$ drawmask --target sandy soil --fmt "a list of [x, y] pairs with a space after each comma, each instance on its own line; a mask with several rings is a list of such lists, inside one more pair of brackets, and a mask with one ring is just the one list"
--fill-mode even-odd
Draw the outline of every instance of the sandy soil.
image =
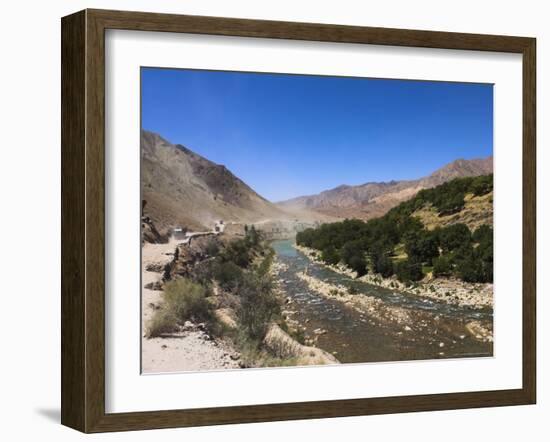
[[186, 331], [175, 334], [171, 337], [156, 338], [150, 339], [143, 338], [142, 353], [142, 372], [147, 373], [172, 372], [206, 370], [213, 370], [233, 368], [239, 368], [238, 357], [231, 350], [224, 348], [223, 344], [211, 341], [209, 336], [202, 331]]
[[[239, 368], [237, 355], [223, 344], [211, 340], [207, 333], [190, 323], [183, 330], [168, 337], [148, 339], [142, 335], [142, 372], [148, 373], [205, 370], [212, 370], [232, 368]], [[146, 289], [145, 284], [161, 280], [162, 272], [148, 271], [144, 270], [151, 265], [161, 268], [172, 259], [175, 248], [180, 241], [171, 240], [168, 244], [155, 244], [145, 243], [142, 249], [142, 326], [144, 332], [155, 308], [162, 302], [162, 291]]]

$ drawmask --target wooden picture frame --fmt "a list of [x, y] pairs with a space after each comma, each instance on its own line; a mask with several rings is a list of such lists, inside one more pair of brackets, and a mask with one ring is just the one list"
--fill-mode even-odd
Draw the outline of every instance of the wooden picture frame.
[[[333, 417], [421, 411], [532, 404], [536, 401], [536, 151], [536, 77], [535, 64], [536, 42], [533, 38], [301, 23], [99, 10], [86, 10], [62, 18], [62, 409], [62, 424], [84, 432], [97, 432]], [[523, 56], [523, 373], [523, 386], [519, 389], [291, 403], [109, 414], [105, 412], [105, 191], [105, 29], [135, 30], [316, 41], [517, 53]]]

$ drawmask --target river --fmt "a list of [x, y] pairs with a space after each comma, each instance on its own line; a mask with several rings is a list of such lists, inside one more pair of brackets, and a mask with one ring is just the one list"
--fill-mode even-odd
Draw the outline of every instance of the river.
[[[492, 329], [493, 310], [474, 310], [401, 293], [358, 281], [313, 262], [294, 248], [292, 240], [279, 240], [272, 243], [278, 261], [288, 267], [279, 273], [280, 285], [291, 301], [287, 306], [292, 318], [302, 326], [307, 336], [316, 336], [315, 330], [323, 332], [317, 339], [317, 346], [333, 354], [343, 363], [474, 357], [488, 357], [493, 355], [493, 342], [482, 342], [466, 330], [466, 323], [477, 321]], [[341, 301], [324, 297], [311, 290], [305, 282], [296, 275], [307, 268], [307, 274], [328, 283], [353, 287], [355, 296], [367, 295], [380, 299], [388, 306], [406, 309], [411, 320], [405, 327], [402, 323], [380, 320], [376, 314], [363, 314]]]

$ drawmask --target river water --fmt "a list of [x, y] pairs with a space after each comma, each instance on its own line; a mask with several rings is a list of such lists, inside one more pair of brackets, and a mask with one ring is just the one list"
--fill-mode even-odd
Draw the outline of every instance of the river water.
[[[493, 355], [493, 344], [476, 339], [464, 326], [472, 320], [492, 329], [493, 310], [474, 310], [401, 293], [352, 279], [313, 262], [294, 248], [292, 240], [281, 240], [272, 242], [278, 261], [289, 267], [279, 273], [281, 287], [292, 301], [286, 306], [290, 311], [290, 316], [302, 326], [307, 336], [316, 336], [315, 330], [326, 331], [317, 338], [317, 346], [333, 354], [343, 363], [472, 357], [485, 357]], [[364, 314], [336, 299], [328, 299], [312, 290], [296, 274], [307, 269], [307, 274], [327, 283], [353, 287], [357, 296], [368, 295], [382, 300], [386, 306], [406, 309], [410, 320], [405, 325], [396, 321], [381, 320], [377, 314]]]

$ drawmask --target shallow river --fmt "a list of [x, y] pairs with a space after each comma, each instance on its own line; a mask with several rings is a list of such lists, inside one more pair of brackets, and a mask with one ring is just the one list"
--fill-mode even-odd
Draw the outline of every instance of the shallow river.
[[[305, 328], [306, 335], [315, 336], [314, 330], [321, 329], [327, 332], [318, 337], [317, 346], [334, 354], [342, 362], [367, 362], [424, 359], [492, 356], [493, 343], [479, 341], [466, 330], [465, 325], [475, 320], [492, 329], [492, 310], [482, 311], [459, 307], [393, 291], [355, 280], [313, 262], [293, 247], [293, 242], [287, 239], [272, 242], [278, 260], [289, 267], [279, 274], [281, 285], [292, 302], [287, 306], [292, 312], [292, 318]], [[336, 299], [327, 299], [308, 288], [307, 284], [296, 276], [296, 272], [303, 272], [307, 266], [307, 274], [328, 283], [353, 287], [357, 292], [356, 296], [367, 295], [378, 298], [390, 306], [405, 308], [411, 319], [407, 324], [378, 320], [376, 315], [363, 314]]]

